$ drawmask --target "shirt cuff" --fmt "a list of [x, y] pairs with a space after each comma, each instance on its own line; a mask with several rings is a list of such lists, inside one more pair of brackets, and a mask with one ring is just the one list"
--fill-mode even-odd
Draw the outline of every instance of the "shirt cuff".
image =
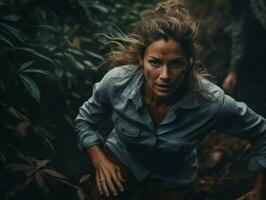
[[248, 164], [248, 170], [253, 172], [261, 170], [266, 168], [266, 156], [255, 156], [251, 158]]
[[101, 147], [103, 146], [103, 142], [104, 143], [102, 138], [101, 137], [93, 136], [88, 136], [84, 138], [78, 143], [78, 146], [81, 151], [85, 151], [90, 147], [94, 145], [99, 145]]

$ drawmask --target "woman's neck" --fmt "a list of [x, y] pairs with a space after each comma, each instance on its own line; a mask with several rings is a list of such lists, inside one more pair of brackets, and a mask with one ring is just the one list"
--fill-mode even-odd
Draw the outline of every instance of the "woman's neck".
[[145, 84], [143, 88], [143, 100], [144, 100], [146, 105], [154, 106], [155, 107], [159, 107], [163, 106], [164, 107], [168, 107], [172, 105], [180, 98], [183, 93], [184, 90], [183, 87], [179, 87], [183, 89], [180, 90], [180, 89], [173, 94], [170, 95], [165, 97], [159, 97]]

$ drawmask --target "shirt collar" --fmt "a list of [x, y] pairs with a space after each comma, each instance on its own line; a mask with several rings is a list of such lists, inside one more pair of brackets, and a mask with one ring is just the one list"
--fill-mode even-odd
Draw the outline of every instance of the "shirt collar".
[[194, 109], [198, 107], [199, 107], [199, 102], [197, 97], [197, 93], [193, 91], [189, 90], [185, 91], [183, 95], [181, 97], [177, 102], [175, 105], [178, 107], [186, 109]]
[[[140, 69], [136, 71], [135, 74], [132, 79], [124, 90], [122, 94], [122, 96], [123, 96], [128, 99], [132, 99], [132, 100], [136, 106], [137, 110], [138, 109], [142, 106], [141, 89], [143, 85], [145, 80], [143, 71]], [[188, 89], [174, 105], [175, 110], [177, 106], [178, 107], [186, 109], [194, 109], [198, 107], [199, 107], [199, 103], [196, 92], [189, 90]]]
[[137, 111], [142, 105], [141, 90], [141, 89], [144, 83], [144, 75], [142, 70], [141, 69], [137, 69], [133, 74], [130, 74], [130, 76], [134, 76], [133, 77], [124, 90], [122, 94], [123, 97], [127, 99], [131, 99], [136, 106]]

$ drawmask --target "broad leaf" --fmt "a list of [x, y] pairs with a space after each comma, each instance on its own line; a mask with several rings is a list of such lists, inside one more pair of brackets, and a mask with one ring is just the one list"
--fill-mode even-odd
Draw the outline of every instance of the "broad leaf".
[[25, 121], [23, 120], [28, 120], [26, 116], [25, 116], [21, 113], [15, 108], [11, 106], [12, 107], [8, 107], [7, 110], [9, 115], [19, 120]]
[[[3, 36], [4, 35], [0, 34], [0, 42], [2, 42], [6, 44], [11, 47], [14, 47], [14, 44]], [[1, 44], [1, 46], [2, 46], [2, 45]]]
[[85, 50], [85, 53], [90, 56], [96, 58], [100, 60], [103, 60], [103, 57], [100, 55], [88, 50]]
[[21, 65], [19, 71], [23, 71], [31, 66], [35, 61], [30, 61], [28, 62], [27, 62]]
[[55, 154], [56, 151], [54, 146], [49, 139], [44, 136], [39, 134], [43, 140], [42, 142], [46, 145], [48, 145], [48, 146]]
[[84, 70], [85, 68], [83, 64], [77, 61], [76, 63], [76, 67], [80, 70]]
[[22, 82], [27, 90], [34, 99], [39, 103], [40, 103], [40, 91], [35, 81], [28, 76], [21, 74], [19, 74], [19, 76]]
[[24, 73], [36, 73], [45, 75], [49, 75], [51, 74], [47, 71], [42, 70], [38, 69], [27, 69], [22, 72]]
[[15, 130], [16, 136], [20, 137], [21, 138], [25, 137], [28, 133], [29, 135], [29, 130], [31, 126], [31, 124], [29, 120], [25, 120], [21, 122], [20, 122], [17, 126]]
[[21, 31], [9, 25], [4, 23], [0, 23], [0, 26], [9, 32], [9, 34], [13, 35], [16, 39], [23, 43], [25, 43], [26, 38], [22, 33]]
[[45, 194], [50, 194], [50, 190], [47, 185], [44, 178], [43, 173], [39, 172], [36, 172], [34, 176], [37, 184], [42, 190]]
[[39, 25], [38, 28], [39, 28], [46, 31], [50, 31], [54, 33], [57, 33], [58, 32], [55, 27], [54, 27], [50, 25]]
[[84, 55], [81, 51], [74, 49], [69, 48], [66, 50], [70, 53], [80, 56], [84, 56]]
[[32, 167], [28, 165], [21, 163], [13, 163], [11, 164], [5, 165], [5, 169], [9, 171], [15, 172], [16, 171], [20, 171], [25, 172], [31, 169], [32, 169]]
[[34, 164], [37, 160], [35, 158], [28, 156], [25, 155], [20, 152], [15, 146], [8, 144], [9, 148], [11, 148], [14, 152], [15, 150], [15, 152], [19, 158], [27, 162], [28, 164], [33, 166], [33, 162]]
[[8, 14], [10, 15], [2, 16], [1, 15], [1, 19], [8, 21], [12, 21], [15, 22], [19, 20], [20, 18], [20, 16], [13, 14]]
[[61, 173], [57, 171], [50, 169], [45, 169], [41, 170], [41, 171], [53, 177], [58, 179], [59, 177], [59, 179], [68, 180], [68, 178]]
[[47, 61], [54, 65], [54, 64], [53, 60], [46, 56], [39, 53], [33, 49], [29, 48], [16, 47], [9, 50], [10, 51], [24, 51], [34, 55], [40, 58], [42, 58], [42, 59]]
[[89, 174], [82, 176], [80, 179], [79, 183], [80, 185], [89, 180], [91, 176], [92, 175]]
[[93, 4], [90, 6], [105, 14], [109, 13], [108, 12], [108, 8], [97, 4]]
[[49, 162], [50, 164], [51, 160], [45, 159], [46, 160], [41, 160], [36, 163], [36, 169], [39, 169], [45, 167]]
[[79, 200], [89, 200], [92, 198], [88, 198], [90, 197], [84, 192], [82, 188], [78, 187], [77, 189], [77, 193], [79, 198]]
[[72, 65], [75, 67], [76, 67], [76, 69], [80, 70], [84, 70], [85, 69], [84, 65], [76, 60], [74, 56], [69, 53], [65, 52], [64, 54], [66, 58], [70, 63]]
[[77, 187], [78, 186], [74, 185], [68, 181], [63, 179], [55, 179], [58, 181], [63, 183], [76, 189]]

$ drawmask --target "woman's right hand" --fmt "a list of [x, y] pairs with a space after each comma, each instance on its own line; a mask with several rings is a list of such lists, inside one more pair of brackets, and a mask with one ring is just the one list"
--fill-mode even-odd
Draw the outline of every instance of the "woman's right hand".
[[98, 190], [101, 195], [106, 195], [104, 196], [109, 197], [112, 193], [115, 197], [117, 195], [119, 191], [123, 192], [124, 188], [123, 185], [125, 181], [124, 180], [122, 176], [120, 168], [107, 158], [103, 151], [101, 150], [99, 146], [95, 145], [91, 147], [87, 150], [87, 151], [89, 155], [96, 170], [96, 181]]
[[237, 80], [237, 76], [235, 71], [230, 71], [226, 77], [223, 83], [223, 86], [222, 86], [224, 90], [228, 93], [230, 93], [234, 90]]

